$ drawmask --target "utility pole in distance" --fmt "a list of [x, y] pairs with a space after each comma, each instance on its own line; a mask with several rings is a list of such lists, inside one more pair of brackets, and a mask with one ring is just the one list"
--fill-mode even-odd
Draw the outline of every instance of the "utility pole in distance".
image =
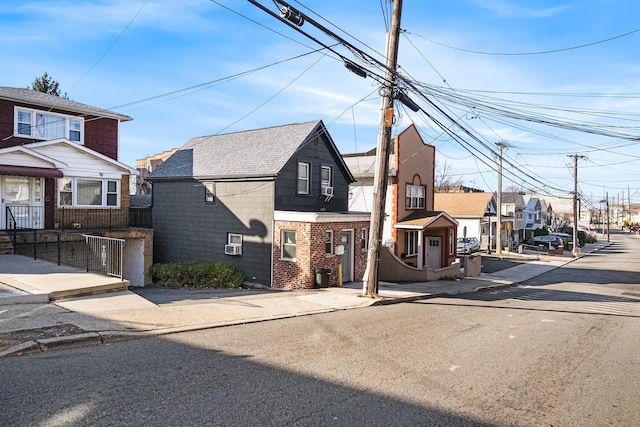
[[363, 281], [363, 292], [365, 296], [378, 297], [378, 267], [379, 255], [381, 248], [385, 214], [386, 197], [389, 163], [389, 152], [394, 113], [393, 104], [393, 94], [395, 86], [402, 5], [402, 0], [394, 0], [394, 6], [389, 36], [389, 45], [386, 64], [384, 95], [381, 116], [381, 128], [379, 133], [376, 158], [376, 166], [374, 182], [374, 198], [370, 222], [370, 233], [366, 272]]
[[[495, 143], [499, 148], [498, 180], [497, 203], [497, 217], [496, 240], [496, 253], [498, 257], [502, 256], [501, 228], [502, 222], [501, 206], [502, 200], [502, 175], [503, 153], [503, 148], [509, 146], [504, 142], [497, 142]], [[491, 242], [489, 242], [490, 247]]]
[[578, 189], [577, 184], [578, 160], [587, 158], [583, 155], [576, 155], [569, 155], [569, 157], [574, 159], [574, 181], [573, 204], [573, 239], [572, 237], [573, 248], [572, 253], [574, 257], [580, 257], [580, 249], [578, 243], [577, 235], [578, 231], [577, 225], [578, 219]]
[[607, 242], [610, 242], [610, 220], [609, 205], [609, 201], [608, 190], [606, 193], [606, 207], [607, 211], [606, 211], [607, 231]]

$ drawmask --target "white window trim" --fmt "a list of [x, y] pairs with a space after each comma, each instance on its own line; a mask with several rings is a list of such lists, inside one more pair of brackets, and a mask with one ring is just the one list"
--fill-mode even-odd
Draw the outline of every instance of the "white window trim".
[[[321, 187], [332, 187], [333, 177], [333, 170], [331, 166], [321, 166]], [[323, 179], [323, 173], [324, 171], [328, 171], [329, 175], [329, 179], [327, 180]]]
[[216, 190], [215, 186], [215, 182], [206, 182], [204, 183], [205, 193], [205, 203], [215, 203], [215, 194], [216, 196], [215, 190]]
[[[84, 136], [85, 132], [84, 127], [84, 118], [80, 116], [73, 116], [45, 111], [22, 107], [16, 106], [14, 108], [14, 137], [44, 140], [48, 138], [37, 136], [34, 131], [35, 126], [35, 118], [36, 114], [40, 114], [62, 118], [65, 120], [65, 134], [63, 137], [77, 144], [84, 145]], [[30, 135], [20, 134], [18, 131], [19, 128], [18, 123], [18, 118], [19, 112], [25, 112], [30, 114]], [[70, 137], [71, 126], [70, 125], [70, 120], [76, 120], [80, 122], [80, 141], [73, 141]]]
[[[299, 161], [298, 164], [297, 175], [296, 186], [297, 194], [307, 195], [310, 194], [311, 184], [311, 163]], [[306, 166], [307, 173], [307, 177], [305, 178], [306, 182], [306, 191], [300, 191], [299, 186], [300, 181], [303, 180], [300, 175], [300, 166]]]
[[454, 231], [455, 230], [451, 229], [449, 231], [449, 255], [451, 256], [455, 254], [456, 247], [456, 243], [454, 237]]
[[[326, 257], [330, 257], [334, 255], [334, 234], [333, 230], [325, 230], [325, 253]], [[327, 243], [329, 243], [331, 248], [327, 248]]]
[[[285, 257], [285, 253], [284, 248], [285, 246], [295, 246], [296, 250], [296, 257], [297, 255], [297, 232], [294, 230], [282, 230], [281, 233], [281, 255], [280, 259], [283, 260], [291, 261], [295, 261], [298, 259], [296, 258], [291, 258]], [[290, 244], [288, 245], [285, 242], [285, 233], [286, 233], [289, 232], [294, 233], [296, 239], [296, 243], [293, 245]]]
[[363, 251], [367, 251], [369, 247], [369, 230], [368, 228], [365, 228], [361, 229], [361, 250]]
[[[242, 246], [243, 244], [243, 234], [235, 233], [228, 233], [228, 237], [227, 244], [233, 244]], [[238, 241], [237, 241], [239, 238], [239, 244]]]
[[[404, 207], [407, 209], [425, 209], [426, 205], [426, 189], [424, 186], [416, 185], [407, 185], [405, 190], [406, 194], [406, 199], [409, 199], [409, 203]], [[418, 188], [416, 189], [422, 190], [422, 195], [414, 196], [411, 193], [413, 188]], [[419, 200], [422, 200], [422, 206], [420, 206]]]
[[[405, 235], [406, 243], [406, 251], [405, 255], [406, 257], [417, 256], [418, 254], [418, 231], [416, 230], [407, 230]], [[413, 251], [414, 249], [414, 252], [410, 252], [411, 248], [411, 246], [414, 246]], [[416, 244], [414, 245], [410, 244], [411, 240], [412, 241]]]
[[[94, 209], [102, 209], [106, 208], [111, 209], [119, 209], [121, 200], [121, 180], [116, 179], [104, 178], [72, 177], [65, 178], [59, 178], [57, 182], [57, 208], [71, 208]], [[102, 201], [101, 205], [79, 205], [77, 201], [77, 194], [78, 196], [77, 186], [78, 180], [96, 181], [100, 181], [102, 185], [102, 189], [101, 193]], [[61, 198], [60, 195], [62, 187], [62, 180], [69, 179], [71, 180], [71, 192], [72, 198], [71, 205], [60, 205]], [[116, 182], [116, 205], [107, 205], [107, 198], [108, 194], [114, 194], [113, 192], [109, 193], [108, 191], [108, 182]]]

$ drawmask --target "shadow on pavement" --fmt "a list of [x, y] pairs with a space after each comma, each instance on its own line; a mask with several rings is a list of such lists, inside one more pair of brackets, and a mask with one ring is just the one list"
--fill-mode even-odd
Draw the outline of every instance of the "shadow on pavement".
[[[238, 354], [230, 354], [212, 344], [216, 336], [192, 334], [191, 338], [204, 344], [197, 346], [164, 338], [153, 338], [122, 343], [117, 346], [87, 349], [75, 352], [39, 354], [33, 356], [19, 369], [10, 369], [17, 359], [2, 359], [0, 364], [3, 368], [3, 385], [0, 389], [0, 399], [4, 402], [0, 417], [0, 425], [33, 425], [54, 424], [56, 420], [68, 420], [75, 425], [107, 426], [112, 425], [246, 425], [271, 426], [294, 425], [388, 426], [393, 425], [424, 425], [489, 426], [493, 424], [439, 407], [438, 399], [421, 393], [400, 398], [404, 393], [403, 385], [389, 381], [385, 394], [365, 385], [379, 382], [378, 369], [369, 369], [370, 373], [361, 373], [355, 385], [348, 384], [346, 379], [354, 376], [353, 372], [361, 370], [361, 356], [350, 364], [317, 354], [310, 359], [294, 363], [286, 369], [256, 359], [255, 354], [268, 337], [260, 337], [246, 328], [237, 331], [256, 347], [253, 351], [247, 347]], [[299, 340], [311, 346], [312, 337], [306, 338], [290, 321], [284, 324], [298, 338], [292, 343], [283, 343], [283, 351], [292, 351]], [[452, 383], [450, 387], [463, 387]], [[423, 392], [425, 387], [415, 387]]]

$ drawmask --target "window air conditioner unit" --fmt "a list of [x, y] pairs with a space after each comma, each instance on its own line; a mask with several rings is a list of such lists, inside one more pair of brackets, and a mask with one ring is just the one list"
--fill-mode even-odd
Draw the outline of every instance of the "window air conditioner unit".
[[324, 196], [332, 197], [333, 195], [333, 187], [325, 186], [327, 187], [322, 187], [321, 194]]
[[242, 253], [242, 246], [237, 244], [229, 244], [225, 245], [225, 254], [228, 255], [241, 255]]

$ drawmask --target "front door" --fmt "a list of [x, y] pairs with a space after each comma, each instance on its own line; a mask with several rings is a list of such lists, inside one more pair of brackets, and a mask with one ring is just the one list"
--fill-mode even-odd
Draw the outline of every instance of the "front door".
[[438, 269], [442, 267], [442, 238], [433, 236], [426, 236], [427, 240], [427, 247], [426, 245], [427, 253], [427, 267], [434, 269]]
[[16, 227], [19, 228], [40, 229], [44, 228], [43, 178], [15, 176], [0, 176], [0, 229], [4, 229]]
[[342, 264], [342, 283], [353, 282], [353, 231], [349, 230], [350, 231], [342, 231], [342, 244], [344, 248], [344, 253], [343, 253], [341, 262]]

